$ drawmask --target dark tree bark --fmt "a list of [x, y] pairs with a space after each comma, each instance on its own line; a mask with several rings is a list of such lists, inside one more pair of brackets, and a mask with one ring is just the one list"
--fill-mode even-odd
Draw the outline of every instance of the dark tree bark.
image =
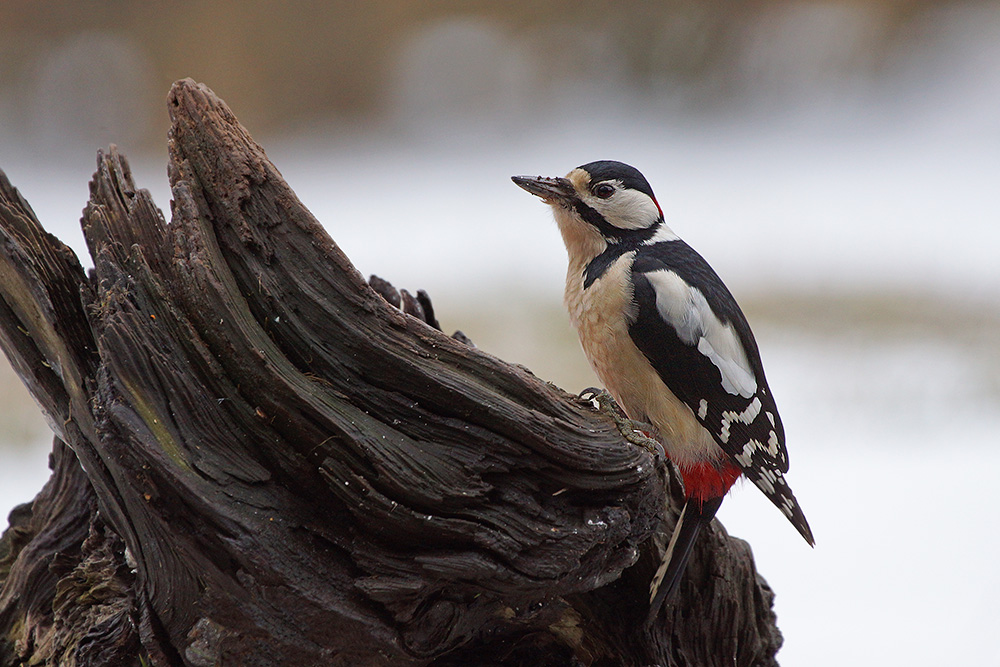
[[437, 330], [429, 298], [401, 296], [398, 309], [369, 286], [302, 204], [224, 104], [206, 88], [187, 80], [175, 84], [169, 97], [172, 221], [168, 226], [146, 191], [135, 189], [126, 160], [113, 148], [100, 154], [82, 224], [95, 268], [87, 274], [67, 247], [42, 229], [29, 206], [3, 176], [0, 183], [0, 343], [56, 433], [51, 479], [33, 502], [16, 508], [0, 544], [0, 663], [60, 665], [769, 665], [782, 641], [771, 609], [772, 593], [755, 571], [749, 547], [716, 525], [700, 541], [680, 593], [649, 630], [642, 627], [648, 581], [674, 514], [678, 491], [671, 467], [621, 438], [608, 418], [551, 385]]

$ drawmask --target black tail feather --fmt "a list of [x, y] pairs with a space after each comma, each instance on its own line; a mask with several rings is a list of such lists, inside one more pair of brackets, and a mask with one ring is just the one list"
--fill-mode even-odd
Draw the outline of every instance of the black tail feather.
[[722, 503], [722, 497], [700, 502], [691, 498], [686, 502], [672, 534], [662, 561], [650, 585], [650, 602], [646, 625], [650, 625], [655, 619], [663, 602], [674, 592], [682, 577], [693, 546], [703, 526], [711, 522]]

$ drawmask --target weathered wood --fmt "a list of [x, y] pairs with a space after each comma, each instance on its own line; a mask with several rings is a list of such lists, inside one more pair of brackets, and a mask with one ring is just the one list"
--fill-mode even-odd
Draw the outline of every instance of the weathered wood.
[[620, 438], [610, 420], [550, 384], [438, 331], [428, 297], [401, 297], [402, 312], [372, 289], [298, 199], [226, 106], [206, 88], [188, 80], [176, 83], [169, 96], [172, 221], [167, 224], [145, 190], [136, 190], [125, 158], [113, 148], [100, 154], [82, 224], [95, 269], [87, 276], [69, 249], [43, 230], [26, 203], [0, 173], [0, 342], [57, 435], [52, 479], [30, 506], [19, 507], [0, 543], [0, 662], [81, 665], [368, 665], [573, 664], [769, 665], [781, 643], [766, 583], [756, 574], [749, 548], [717, 525], [701, 539], [679, 595], [649, 631], [642, 628], [648, 582], [662, 537], [664, 503], [679, 492], [669, 467]]

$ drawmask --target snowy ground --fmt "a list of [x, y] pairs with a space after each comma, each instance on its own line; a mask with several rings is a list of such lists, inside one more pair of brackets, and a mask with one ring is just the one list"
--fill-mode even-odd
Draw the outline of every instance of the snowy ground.
[[768, 372], [786, 422], [791, 458], [790, 479], [818, 538], [815, 550], [809, 549], [751, 485], [731, 495], [719, 514], [728, 530], [752, 543], [758, 567], [777, 593], [776, 608], [786, 643], [781, 655], [783, 665], [1000, 665], [1000, 653], [991, 631], [1000, 617], [1000, 577], [995, 566], [1000, 539], [997, 532], [1000, 492], [991, 477], [1000, 458], [995, 426], [1000, 404], [996, 389], [997, 354], [987, 369], [977, 366], [977, 357], [940, 340], [897, 341], [895, 346], [829, 345], [828, 341], [792, 338], [768, 350]]

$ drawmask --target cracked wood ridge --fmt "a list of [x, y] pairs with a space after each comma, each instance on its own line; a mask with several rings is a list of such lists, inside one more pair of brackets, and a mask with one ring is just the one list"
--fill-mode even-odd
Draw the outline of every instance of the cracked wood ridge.
[[115, 148], [100, 153], [82, 223], [94, 268], [87, 273], [69, 248], [43, 230], [25, 199], [0, 175], [0, 344], [55, 431], [51, 478], [33, 502], [15, 508], [0, 546], [0, 663], [43, 665], [722, 665], [772, 665], [781, 640], [771, 608], [772, 593], [756, 572], [748, 546], [716, 525], [700, 542], [681, 592], [649, 631], [642, 628], [648, 582], [674, 515], [662, 507], [678, 500], [675, 478], [647, 452], [622, 440], [611, 421], [552, 385], [437, 330], [429, 299], [400, 294], [380, 280], [373, 290], [298, 199], [224, 103], [205, 87], [186, 79], [170, 92], [169, 174], [173, 198], [169, 225]]

